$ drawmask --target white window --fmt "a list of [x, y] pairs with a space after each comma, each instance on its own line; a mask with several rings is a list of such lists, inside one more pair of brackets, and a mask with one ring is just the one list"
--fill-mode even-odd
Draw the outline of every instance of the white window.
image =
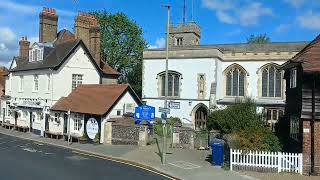
[[246, 73], [243, 69], [243, 68], [237, 65], [233, 65], [226, 73], [225, 75], [226, 81], [226, 96], [245, 96], [245, 87], [246, 77]]
[[281, 97], [281, 85], [282, 87], [281, 78], [281, 71], [279, 70], [274, 66], [267, 66], [269, 67], [265, 67], [262, 71], [262, 97]]
[[129, 103], [125, 104], [124, 105], [124, 113], [134, 113], [135, 104]]
[[29, 61], [31, 62], [35, 61], [39, 61], [43, 60], [43, 48], [35, 48], [29, 51], [30, 54], [29, 55]]
[[51, 83], [50, 74], [48, 74], [46, 75], [47, 79], [47, 91], [49, 92], [51, 88], [50, 89]]
[[[180, 93], [180, 86], [181, 74], [177, 72], [171, 71], [169, 71], [168, 74], [168, 96], [171, 97], [179, 97]], [[160, 81], [160, 96], [165, 96], [165, 72], [161, 72], [159, 75]]]
[[299, 118], [294, 116], [290, 116], [290, 137], [295, 140], [299, 141]]
[[73, 118], [74, 122], [74, 129], [75, 131], [79, 131], [80, 130], [82, 125], [83, 115], [81, 114], [76, 113], [76, 115], [75, 113]]
[[38, 75], [34, 75], [34, 80], [33, 89], [35, 92], [39, 90], [39, 79]]
[[83, 76], [84, 75], [77, 74], [73, 74], [72, 77], [72, 90], [74, 90], [77, 86], [82, 84]]
[[19, 92], [22, 92], [23, 90], [23, 81], [24, 77], [23, 76], [19, 76]]
[[297, 78], [297, 69], [295, 68], [293, 69], [291, 69], [290, 72], [290, 88], [296, 88]]

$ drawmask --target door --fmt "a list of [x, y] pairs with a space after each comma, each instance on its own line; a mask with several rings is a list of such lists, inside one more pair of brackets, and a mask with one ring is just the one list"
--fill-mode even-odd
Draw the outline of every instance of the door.
[[63, 133], [66, 134], [68, 133], [68, 126], [67, 128], [68, 124], [68, 115], [66, 114], [64, 114], [64, 128]]
[[47, 114], [45, 116], [45, 131], [49, 131], [49, 120], [50, 116], [51, 115]]
[[30, 129], [29, 129], [31, 133], [32, 131], [32, 126], [33, 128], [32, 124], [33, 126], [34, 116], [33, 112], [28, 113], [30, 114], [30, 127], [29, 125]]

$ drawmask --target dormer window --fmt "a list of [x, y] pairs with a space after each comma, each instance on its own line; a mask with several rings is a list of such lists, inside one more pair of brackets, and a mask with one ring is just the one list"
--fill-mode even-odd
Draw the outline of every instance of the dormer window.
[[38, 46], [40, 45], [37, 44], [33, 45], [29, 51], [29, 62], [32, 62], [39, 61], [43, 60], [43, 46]]

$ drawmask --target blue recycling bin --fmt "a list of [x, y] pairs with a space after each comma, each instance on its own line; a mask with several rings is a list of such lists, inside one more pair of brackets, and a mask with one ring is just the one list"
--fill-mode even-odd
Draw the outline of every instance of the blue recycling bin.
[[210, 146], [211, 144], [212, 156], [212, 160], [211, 158], [212, 162], [211, 163], [216, 166], [222, 166], [223, 162], [224, 152], [224, 141], [220, 139], [215, 139], [211, 142]]

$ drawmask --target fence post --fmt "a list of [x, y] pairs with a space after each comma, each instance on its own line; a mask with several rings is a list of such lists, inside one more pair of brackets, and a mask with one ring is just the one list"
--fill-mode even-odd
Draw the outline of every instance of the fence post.
[[303, 172], [303, 157], [302, 153], [299, 153], [299, 172], [302, 176]]
[[232, 148], [230, 148], [230, 171], [234, 170], [233, 169], [232, 167], [233, 165], [233, 156], [232, 151], [233, 153]]
[[281, 165], [282, 157], [282, 153], [280, 152], [278, 152], [278, 173], [282, 172], [281, 171]]

